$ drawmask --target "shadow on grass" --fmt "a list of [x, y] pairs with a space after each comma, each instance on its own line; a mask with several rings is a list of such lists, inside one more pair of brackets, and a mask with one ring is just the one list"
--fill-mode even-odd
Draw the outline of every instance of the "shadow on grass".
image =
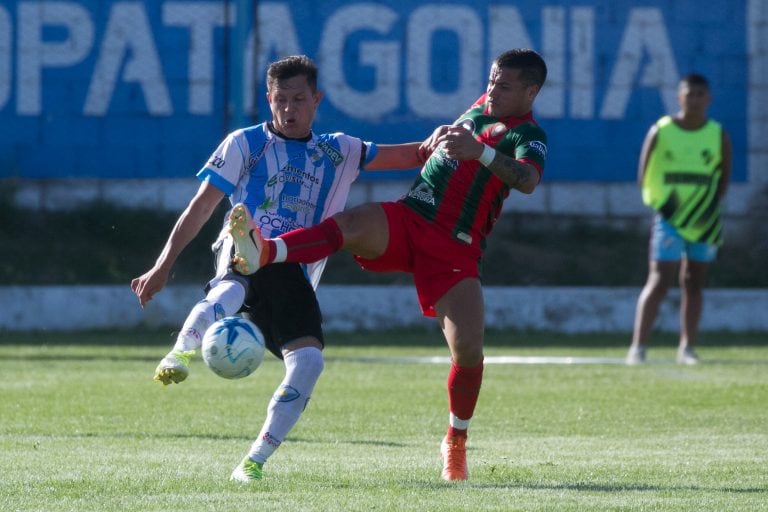
[[[253, 440], [253, 435], [245, 434], [241, 435], [216, 433], [184, 432], [164, 433], [118, 432], [106, 433], [86, 432], [77, 433], [29, 435], [36, 438], [75, 439], [106, 438], [112, 438], [121, 439], [125, 438], [138, 440], [145, 439], [166, 439], [203, 440], [216, 441], [220, 440], [249, 441]], [[355, 439], [335, 440], [306, 438], [289, 436], [286, 440], [292, 444], [310, 444], [327, 445], [332, 444], [380, 447], [403, 448], [410, 446], [405, 443], [384, 441], [380, 440]]]
[[626, 484], [619, 483], [611, 484], [587, 483], [533, 483], [516, 480], [494, 483], [482, 482], [478, 483], [471, 480], [464, 482], [437, 482], [429, 480], [416, 481], [410, 480], [401, 482], [403, 486], [440, 490], [448, 486], [459, 486], [463, 488], [500, 490], [511, 489], [529, 490], [590, 492], [599, 493], [636, 492], [670, 493], [683, 492], [709, 492], [747, 494], [768, 494], [768, 489], [757, 487], [740, 488], [728, 487], [705, 487], [694, 485], [668, 485]]

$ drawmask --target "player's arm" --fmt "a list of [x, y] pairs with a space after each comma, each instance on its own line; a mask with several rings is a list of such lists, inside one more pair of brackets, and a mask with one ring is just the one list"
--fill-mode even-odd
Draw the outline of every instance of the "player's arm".
[[540, 175], [538, 170], [534, 165], [516, 159], [500, 152], [496, 151], [490, 164], [485, 166], [507, 185], [521, 192], [528, 194], [532, 193], [540, 181]]
[[637, 177], [637, 181], [640, 186], [642, 186], [647, 167], [648, 162], [656, 144], [658, 129], [657, 125], [653, 124], [647, 133], [644, 139], [638, 164]]
[[170, 270], [183, 249], [198, 235], [204, 225], [210, 218], [216, 207], [224, 196], [223, 192], [207, 180], [202, 182], [196, 194], [179, 217], [171, 232], [164, 248], [154, 266]]
[[721, 200], [725, 196], [732, 174], [732, 145], [729, 136], [725, 130], [722, 130], [722, 142], [721, 153], [722, 159], [720, 180], [718, 184], [718, 196]]
[[198, 234], [204, 225], [208, 221], [216, 207], [225, 194], [219, 189], [206, 180], [200, 186], [196, 194], [179, 217], [170, 234], [164, 247], [152, 268], [143, 275], [132, 280], [131, 288], [138, 298], [142, 307], [158, 292], [165, 286], [173, 266], [181, 252]]
[[410, 169], [419, 167], [424, 163], [425, 159], [424, 153], [421, 149], [421, 143], [417, 142], [397, 144], [386, 145], [381, 143], [377, 145], [377, 152], [373, 159], [365, 165], [364, 170], [374, 171], [379, 170], [397, 170]]

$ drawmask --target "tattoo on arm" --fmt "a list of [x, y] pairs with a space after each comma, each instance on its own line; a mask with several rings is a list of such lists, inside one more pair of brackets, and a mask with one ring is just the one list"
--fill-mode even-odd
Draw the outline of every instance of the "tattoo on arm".
[[498, 151], [495, 156], [488, 169], [492, 172], [500, 179], [509, 186], [518, 190], [530, 192], [535, 186], [530, 171], [530, 165], [521, 162]]

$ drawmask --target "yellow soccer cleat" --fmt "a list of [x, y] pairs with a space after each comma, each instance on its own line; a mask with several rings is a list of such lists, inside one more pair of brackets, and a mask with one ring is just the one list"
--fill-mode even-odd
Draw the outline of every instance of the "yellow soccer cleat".
[[238, 272], [244, 275], [249, 275], [254, 273], [268, 262], [268, 247], [258, 228], [253, 221], [247, 207], [243, 203], [238, 203], [232, 209], [229, 216], [229, 229], [234, 243], [235, 253], [233, 259], [233, 268]]
[[196, 350], [187, 351], [173, 350], [164, 357], [156, 368], [154, 375], [153, 380], [160, 382], [164, 385], [168, 385], [174, 383], [179, 383], [185, 380], [189, 374], [189, 365], [191, 357], [195, 354]]
[[230, 480], [237, 481], [243, 483], [248, 483], [254, 481], [263, 479], [263, 464], [252, 461], [247, 455], [234, 470], [231, 475]]

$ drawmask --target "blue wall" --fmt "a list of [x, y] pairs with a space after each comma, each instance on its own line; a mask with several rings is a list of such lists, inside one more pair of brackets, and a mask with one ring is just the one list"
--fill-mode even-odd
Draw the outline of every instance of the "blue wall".
[[529, 46], [544, 54], [550, 69], [549, 83], [539, 96], [535, 112], [550, 138], [546, 181], [634, 181], [637, 157], [646, 128], [660, 115], [676, 110], [674, 91], [678, 77], [693, 70], [709, 76], [715, 100], [710, 113], [728, 128], [734, 143], [734, 180], [745, 181], [748, 78], [746, 1], [719, 2], [704, 9], [698, 0], [632, 2], [620, 0], [486, 2], [481, 0], [425, 2], [284, 1], [260, 2], [242, 17], [245, 30], [223, 30], [236, 16], [236, 2], [86, 0], [62, 2], [4, 0], [0, 8], [0, 177], [45, 178], [81, 177], [132, 178], [193, 176], [227, 131], [268, 115], [263, 78], [267, 63], [282, 54], [305, 53], [316, 59], [321, 69], [320, 85], [326, 95], [316, 118], [317, 131], [343, 131], [378, 143], [424, 139], [436, 125], [451, 121], [484, 90], [490, 60], [508, 47]]

